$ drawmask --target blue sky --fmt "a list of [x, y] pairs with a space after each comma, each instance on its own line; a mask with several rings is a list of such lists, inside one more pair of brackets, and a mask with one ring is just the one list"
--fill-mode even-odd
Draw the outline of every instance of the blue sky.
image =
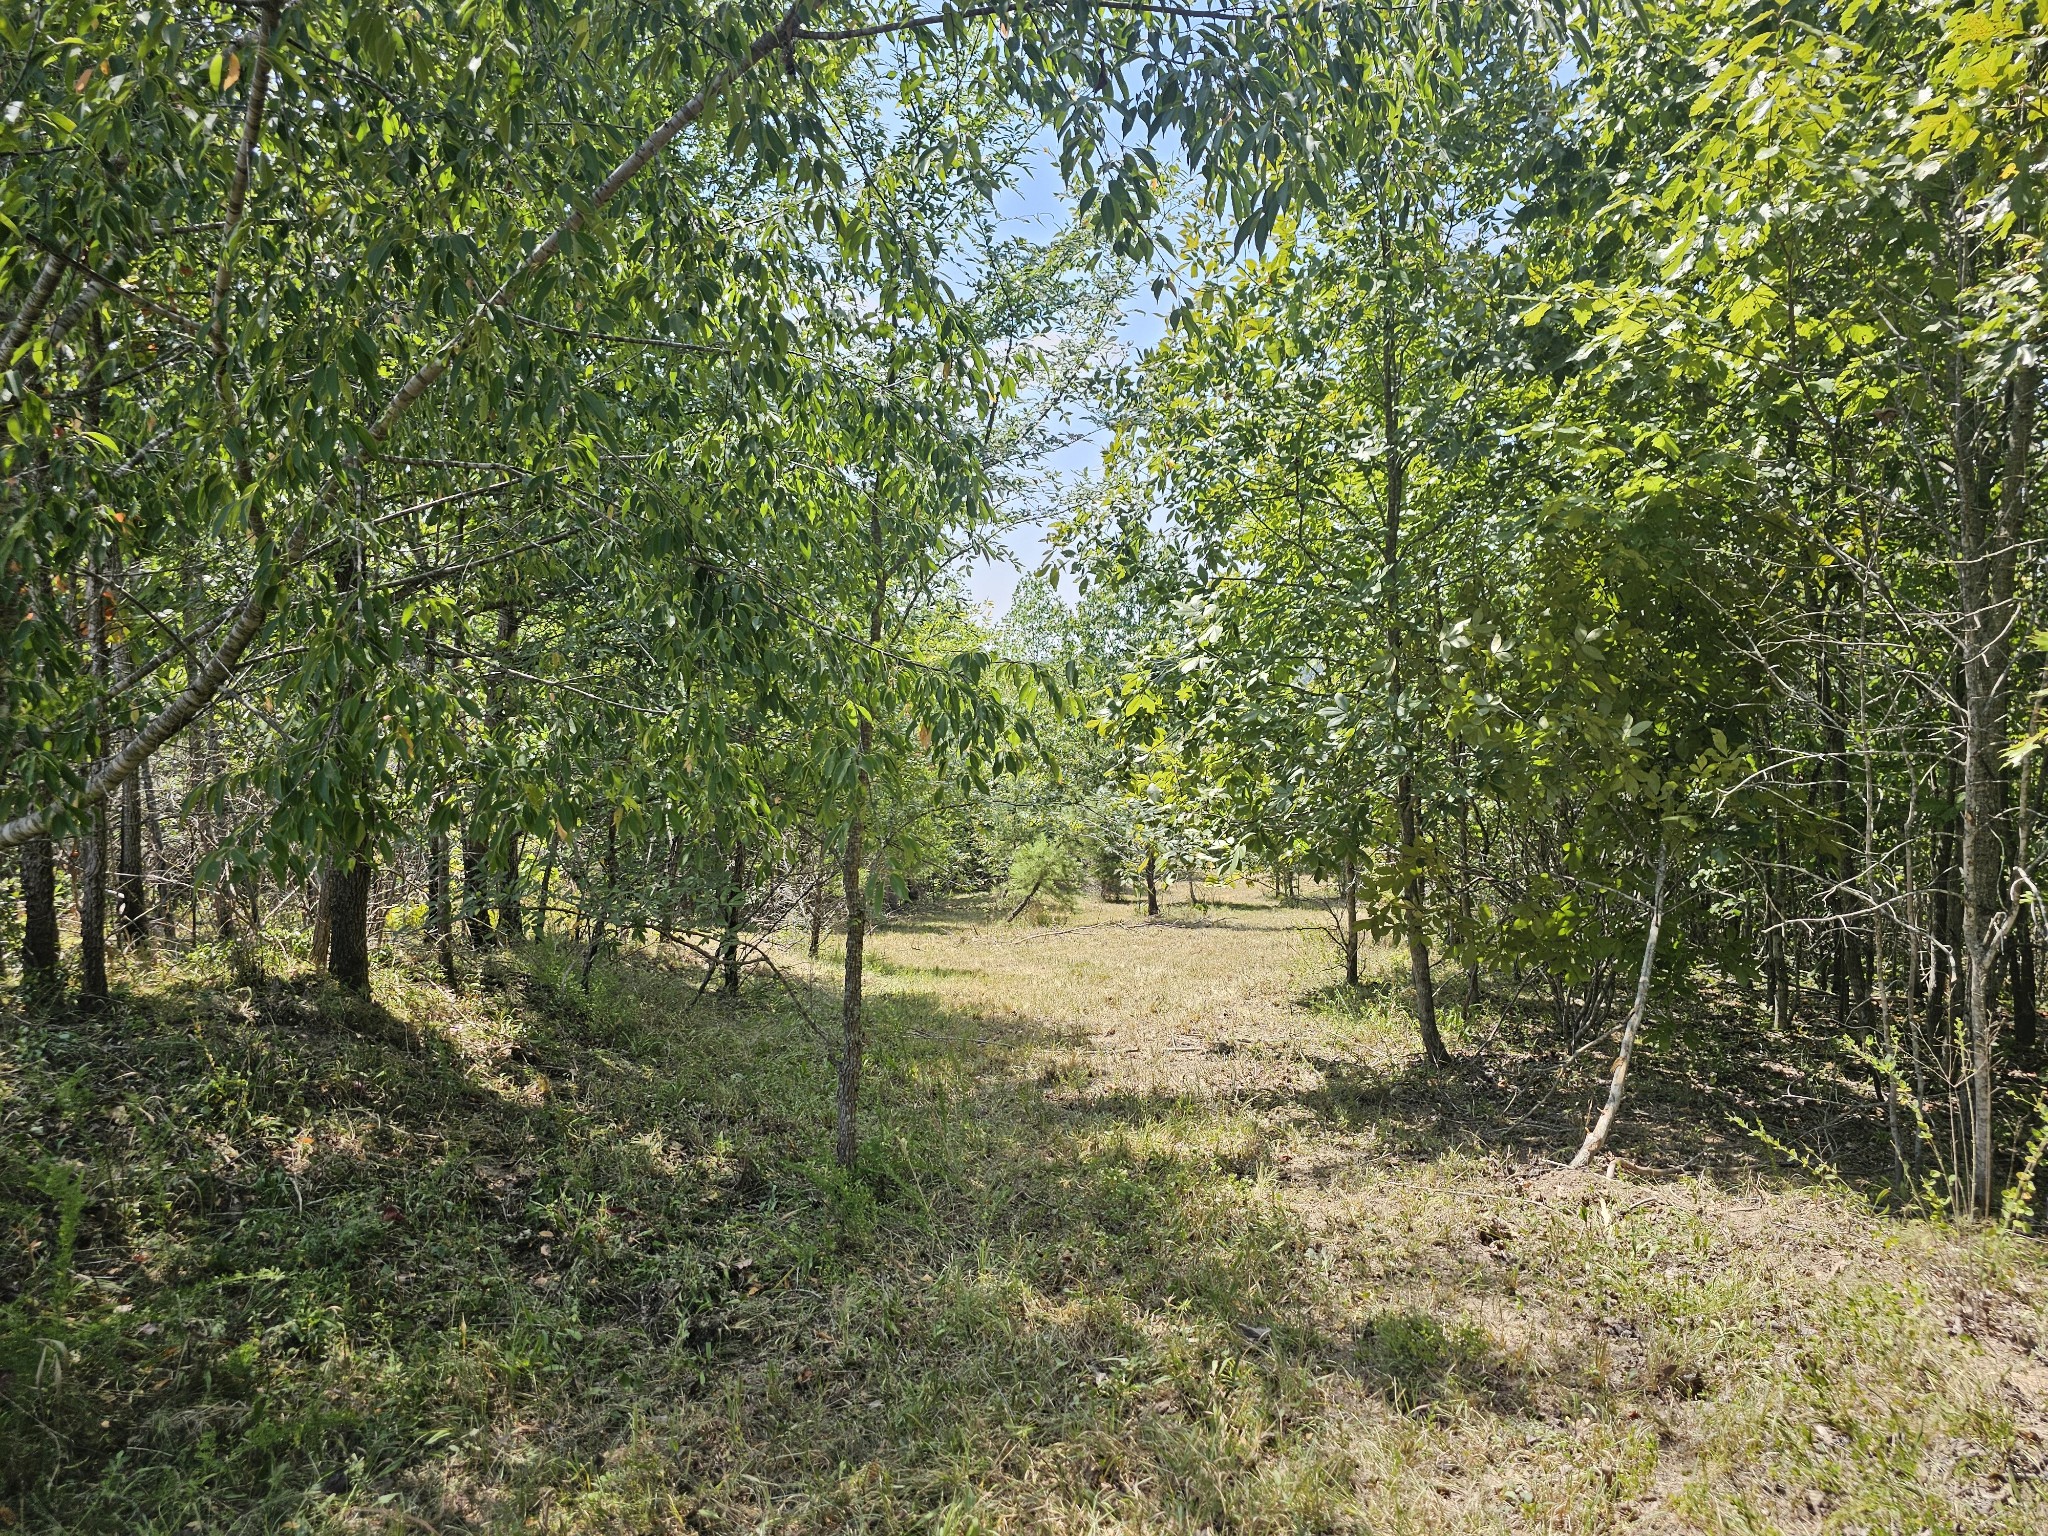
[[[1058, 172], [1056, 152], [1048, 133], [1036, 143], [1030, 170], [1000, 201], [998, 212], [1006, 233], [1042, 241], [1050, 239], [1070, 219], [1070, 203]], [[1029, 523], [1015, 530], [1007, 541], [1013, 562], [982, 561], [970, 569], [966, 582], [972, 599], [992, 606], [998, 616], [1007, 610], [1016, 582], [1041, 562], [1045, 549], [1041, 523]], [[1118, 334], [1133, 356], [1159, 339], [1164, 330], [1164, 315], [1172, 300], [1153, 301], [1148, 280], [1143, 278], [1126, 303]], [[1065, 484], [1099, 468], [1105, 434], [1094, 432], [1052, 456], [1047, 465]], [[1040, 520], [1053, 514], [1058, 487], [1043, 491], [1044, 504], [1032, 510]]]

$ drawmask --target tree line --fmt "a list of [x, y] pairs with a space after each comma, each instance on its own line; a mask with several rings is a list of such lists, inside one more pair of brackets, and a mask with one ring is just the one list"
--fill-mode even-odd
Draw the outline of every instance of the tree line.
[[1361, 932], [1404, 943], [1424, 1050], [1442, 1061], [1440, 961], [1459, 963], [1468, 1005], [1491, 977], [1544, 997], [1564, 1050], [1622, 1024], [1611, 1090], [1579, 1161], [1603, 1145], [1655, 985], [1730, 987], [1744, 1050], [1867, 1084], [1903, 1201], [1983, 1215], [2024, 1194], [2042, 1146], [2033, 856], [2040, 729], [2038, 398], [2046, 10], [2027, 4], [1713, 4], [1576, 10], [1555, 53], [1505, 29], [1392, 64], [1372, 89], [1389, 128], [1330, 193], [1249, 260], [1207, 227], [1176, 329], [1123, 386], [1109, 481], [1065, 526], [1068, 557], [1090, 580], [1143, 596], [1163, 637], [1122, 674], [1101, 726], [1127, 744], [1159, 800], [1217, 848], [1299, 859], [1340, 881], [1351, 975]]
[[[146, 8], [66, 0], [0, 19], [8, 97], [0, 122], [4, 395], [0, 533], [0, 845], [14, 851], [20, 998], [34, 1007], [106, 999], [108, 947], [298, 931], [313, 962], [360, 992], [387, 926], [416, 928], [453, 979], [457, 950], [564, 932], [593, 956], [624, 929], [656, 930], [703, 948], [732, 987], [766, 918], [836, 891], [845, 932], [838, 1150], [856, 1153], [863, 931], [872, 898], [948, 804], [1021, 762], [1058, 679], [993, 655], [961, 597], [960, 569], [991, 546], [1111, 321], [1110, 299], [1146, 248], [1162, 179], [1148, 141], [1169, 138], [1209, 191], [1269, 225], [1299, 179], [1278, 150], [1315, 144], [1318, 121], [1392, 24], [1369, 13], [1125, 4], [902, 6], [306, 0]], [[997, 204], [1047, 143], [1084, 207], [1073, 228], [1039, 242], [1005, 233]]]
[[[1564, 1051], [1619, 1029], [1611, 1092], [1580, 1156], [1603, 1144], [1653, 1000], [1701, 977], [1736, 1000], [1751, 1043], [1868, 1083], [1903, 1200], [1990, 1214], [2038, 1153], [2032, 762], [2040, 741], [2035, 600], [2044, 8], [2011, 0], [1799, 4], [1037, 5], [211, 4], [171, 11], [62, 0], [4, 23], [0, 586], [0, 844], [13, 850], [19, 995], [39, 1007], [106, 996], [106, 948], [286, 932], [343, 985], [364, 990], [382, 934], [414, 930], [451, 980], [465, 953], [542, 935], [598, 955], [624, 932], [690, 945], [721, 989], [772, 963], [758, 936], [781, 923], [843, 926], [837, 1150], [856, 1155], [864, 932], [875, 903], [930, 883], [1009, 887], [1017, 909], [1090, 879], [1119, 894], [1198, 867], [1319, 873], [1334, 883], [1348, 977], [1369, 934], [1396, 942], [1426, 1056], [1451, 1060], [1446, 1010], [1535, 992]], [[1102, 475], [1065, 512], [1056, 564], [1085, 588], [1074, 610], [1033, 586], [1006, 629], [978, 620], [957, 579], [1026, 507], [1066, 405], [1089, 395], [1115, 431]], [[1035, 157], [1050, 154], [1077, 197], [1074, 226], [1039, 242], [1007, 235], [997, 211]], [[1167, 336], [1131, 369], [1103, 367], [1122, 292], [1144, 272], [1177, 301]]]

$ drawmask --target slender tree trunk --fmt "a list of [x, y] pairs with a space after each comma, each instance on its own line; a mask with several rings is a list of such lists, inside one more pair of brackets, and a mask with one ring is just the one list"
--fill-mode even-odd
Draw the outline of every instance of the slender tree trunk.
[[151, 762], [145, 759], [135, 776], [141, 783], [145, 838], [147, 850], [146, 862], [152, 866], [145, 874], [146, 921], [153, 932], [160, 926], [168, 939], [175, 940], [175, 896], [171, 886], [171, 873], [164, 842], [161, 812], [155, 786], [155, 777]]
[[[502, 810], [491, 824], [478, 829], [476, 836], [483, 843], [486, 864], [485, 887], [478, 895], [487, 942], [513, 942], [524, 935], [519, 893], [520, 836]], [[508, 688], [501, 668], [509, 663], [521, 620], [520, 609], [508, 600], [498, 607], [493, 657], [497, 665], [486, 686], [485, 730], [494, 748], [508, 752]], [[499, 917], [494, 931], [490, 928], [489, 913], [494, 907]]]
[[617, 841], [617, 811], [614, 807], [607, 829], [606, 849], [602, 869], [603, 890], [600, 895], [598, 910], [594, 916], [581, 970], [581, 984], [587, 994], [595, 958], [605, 941], [614, 906], [618, 882]]
[[1767, 875], [1764, 886], [1767, 923], [1767, 963], [1773, 1031], [1780, 1035], [1790, 1025], [1791, 1003], [1784, 932], [1784, 909], [1781, 895], [1784, 883], [1783, 869], [1785, 857], [1783, 829], [1781, 822], [1774, 830], [1773, 864]]
[[[117, 900], [120, 928], [125, 944], [146, 945], [151, 937], [144, 832], [144, 775], [140, 771], [123, 779], [118, 806]], [[135, 674], [131, 647], [125, 641], [119, 649], [121, 683], [126, 684]]]
[[499, 935], [508, 940], [523, 940], [525, 932], [521, 887], [523, 851], [523, 837], [517, 830], [503, 834], [503, 850], [499, 860]]
[[[858, 1155], [857, 1110], [864, 1046], [863, 1018], [864, 950], [867, 922], [862, 841], [864, 805], [858, 805], [848, 823], [841, 865], [843, 894], [847, 909], [841, 1019], [842, 1027], [835, 1106], [836, 1113], [835, 1158], [841, 1167], [853, 1167]], [[863, 756], [871, 745], [871, 727], [863, 721], [859, 731]], [[863, 767], [861, 792], [865, 790], [865, 771]]]
[[1459, 912], [1460, 940], [1466, 952], [1466, 992], [1464, 1015], [1468, 1029], [1481, 998], [1481, 968], [1475, 930], [1470, 848], [1470, 819], [1471, 797], [1468, 786], [1464, 781], [1463, 750], [1453, 747], [1460, 778], [1459, 815]]
[[[869, 917], [865, 885], [864, 832], [871, 784], [869, 758], [874, 746], [872, 719], [863, 712], [858, 728], [854, 804], [848, 823], [841, 868], [843, 893], [847, 908], [841, 1014], [842, 1029], [835, 1098], [835, 1159], [842, 1168], [852, 1168], [858, 1159], [858, 1103], [865, 1048], [863, 1005], [865, 941]], [[868, 626], [869, 653], [879, 657], [884, 631], [888, 579], [879, 494], [869, 502], [869, 529], [873, 587]]]
[[371, 890], [375, 867], [367, 849], [360, 849], [344, 861], [338, 859], [327, 882], [330, 929], [327, 969], [340, 984], [367, 996], [370, 990], [368, 922]]
[[1654, 875], [1648, 928], [1633, 1006], [1625, 1026], [1603, 1110], [1569, 1166], [1582, 1170], [1604, 1148], [1621, 1104], [1635, 1040], [1646, 1013], [1664, 907], [1669, 856], [1669, 840], [1660, 841]]
[[1146, 914], [1148, 918], [1158, 918], [1160, 911], [1157, 880], [1157, 850], [1148, 844], [1144, 872], [1146, 891]]
[[1355, 858], [1347, 853], [1342, 860], [1341, 876], [1344, 911], [1344, 949], [1346, 986], [1355, 988], [1359, 983], [1360, 964], [1357, 907], [1357, 874]]
[[[220, 943], [231, 943], [238, 937], [232, 875], [225, 863], [218, 871], [211, 891], [215, 936]], [[210, 718], [204, 730], [206, 776], [209, 780], [222, 771], [223, 761], [216, 724]], [[217, 853], [224, 843], [221, 820], [209, 805], [206, 815], [209, 850]]]
[[[1418, 868], [1409, 877], [1404, 900], [1407, 941], [1418, 1023], [1427, 1059], [1437, 1065], [1448, 1065], [1452, 1059], [1441, 1038], [1437, 1024], [1432, 972], [1425, 923], [1425, 882]], [[1408, 863], [1419, 857], [1412, 776], [1404, 774], [1399, 783], [1397, 805], [1403, 861]]]
[[[2037, 413], [2038, 370], [2028, 364], [2016, 369], [2007, 389], [2006, 438], [1996, 534], [1997, 543], [1991, 595], [1996, 623], [1994, 684], [1998, 697], [1993, 709], [2001, 725], [2007, 716], [2013, 683], [2013, 631], [2019, 627], [2014, 598], [2018, 564], [2031, 510], [2031, 460]], [[2036, 1047], [2038, 1030], [2031, 909], [2023, 903], [2012, 934], [2013, 1019], [2014, 1047], [2024, 1059], [2032, 1060]], [[2027, 844], [2025, 793], [2016, 811], [2021, 823], [2013, 828], [2009, 842], [2016, 856], [2024, 856]]]
[[740, 925], [742, 920], [746, 853], [744, 842], [736, 836], [730, 866], [729, 881], [722, 907], [722, 926], [720, 950], [720, 962], [724, 971], [723, 990], [725, 996], [735, 998], [740, 994], [742, 974], [740, 947]]
[[2021, 907], [2011, 941], [2013, 946], [2013, 1046], [2022, 1060], [2031, 1062], [2037, 1053], [2039, 1037], [2035, 958], [2036, 953], [2031, 920], [2032, 904]]
[[821, 841], [819, 849], [819, 871], [812, 890], [808, 950], [808, 958], [815, 961], [819, 955], [825, 918], [825, 896], [830, 868], [830, 860]]
[[24, 922], [22, 958], [22, 992], [25, 1000], [37, 1006], [51, 1006], [61, 999], [60, 947], [55, 895], [56, 888], [54, 850], [50, 837], [31, 838], [20, 845], [21, 881]]
[[146, 879], [140, 778], [136, 774], [123, 781], [119, 805], [118, 904], [121, 931], [125, 940], [132, 944], [146, 944], [150, 936], [149, 909]]
[[[1383, 187], [1379, 205], [1379, 243], [1387, 294], [1382, 298], [1381, 423], [1384, 436], [1384, 515], [1383, 574], [1386, 637], [1390, 661], [1388, 691], [1389, 725], [1398, 733], [1405, 705], [1402, 666], [1403, 623], [1399, 604], [1407, 455], [1399, 403], [1403, 376], [1393, 292], [1396, 276], [1391, 209]], [[1412, 765], [1403, 764], [1396, 787], [1401, 861], [1411, 871], [1405, 892], [1407, 942], [1419, 1025], [1427, 1060], [1442, 1066], [1451, 1060], [1437, 1029], [1433, 980], [1428, 948], [1424, 882], [1419, 870], [1419, 833]], [[1409, 741], [1401, 742], [1402, 756], [1412, 762]]]
[[79, 843], [77, 904], [79, 917], [80, 991], [81, 1001], [90, 1008], [104, 1003], [109, 993], [106, 963], [107, 824], [104, 801], [90, 809]]
[[325, 971], [329, 966], [333, 928], [335, 866], [332, 860], [323, 860], [315, 874], [314, 905], [309, 941], [309, 961], [316, 970]]
[[[107, 998], [106, 940], [108, 823], [105, 803], [103, 799], [89, 809], [79, 845], [77, 901], [79, 928], [81, 1002], [88, 1007], [99, 1007]], [[109, 651], [106, 626], [107, 593], [97, 568], [88, 576], [87, 589], [90, 662], [96, 680], [103, 688], [109, 680]], [[107, 751], [103, 733], [95, 744], [97, 754]]]
[[430, 833], [428, 843], [428, 929], [434, 945], [437, 963], [445, 981], [452, 986], [456, 979], [452, 940], [453, 929], [452, 870], [451, 838], [445, 830]]
[[1005, 919], [1006, 923], [1013, 921], [1026, 909], [1042, 888], [1045, 877], [1041, 876], [1029, 889], [1026, 894], [1008, 914]]
[[[1989, 518], [1977, 472], [1978, 408], [1969, 394], [1960, 348], [1951, 362], [1951, 443], [1958, 515], [1958, 591], [1962, 625], [1963, 715], [1963, 822], [1960, 841], [1961, 914], [1969, 1112], [1967, 1210], [1988, 1217], [1994, 1209], [1995, 986], [1999, 925], [2004, 915], [2003, 782], [1998, 755], [2004, 745], [2012, 639], [2014, 575], [2018, 552], [2020, 487], [2014, 484], [1995, 523]], [[2031, 372], [2024, 402], [2015, 401], [2011, 412], [2031, 437]], [[1959, 233], [1960, 273], [1967, 277], [1966, 249]], [[2016, 480], [2024, 479], [2024, 450]]]
[[559, 835], [551, 834], [540, 886], [533, 933], [534, 942], [543, 942], [546, 937], [551, 896], [551, 884], [557, 861], [559, 844]]
[[490, 919], [491, 903], [488, 846], [480, 819], [473, 813], [465, 827], [461, 844], [463, 891], [462, 895], [464, 923], [471, 945], [479, 949], [488, 948], [493, 941], [494, 935]]

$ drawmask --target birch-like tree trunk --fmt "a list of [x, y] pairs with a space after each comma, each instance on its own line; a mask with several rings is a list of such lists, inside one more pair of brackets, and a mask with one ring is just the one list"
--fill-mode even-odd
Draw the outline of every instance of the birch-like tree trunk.
[[1635, 1041], [1646, 1014], [1664, 908], [1670, 852], [1669, 836], [1660, 841], [1653, 881], [1648, 926], [1633, 1005], [1626, 1022], [1603, 1109], [1569, 1167], [1583, 1170], [1605, 1146], [1621, 1105]]

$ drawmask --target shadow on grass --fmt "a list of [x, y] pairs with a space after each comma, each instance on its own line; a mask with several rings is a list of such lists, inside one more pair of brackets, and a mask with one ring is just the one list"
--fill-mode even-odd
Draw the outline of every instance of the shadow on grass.
[[[901, 1528], [933, 1522], [1026, 1468], [1079, 1510], [1225, 1530], [1271, 1514], [1270, 1468], [1320, 1410], [1322, 1381], [1345, 1379], [1398, 1414], [1432, 1406], [1509, 1416], [1583, 1384], [1500, 1351], [1473, 1328], [1410, 1306], [1338, 1324], [1336, 1281], [1259, 1177], [1262, 1155], [1213, 1112], [1161, 1094], [1053, 1102], [1034, 1021], [963, 1016], [915, 992], [875, 996], [867, 1137], [853, 1173], [828, 1162], [832, 1084], [823, 1046], [765, 983], [738, 1004], [691, 997], [696, 975], [632, 954], [599, 963], [586, 996], [568, 950], [540, 944], [491, 958], [498, 985], [450, 997], [416, 956], [379, 975], [382, 1008], [309, 987], [233, 988], [176, 978], [93, 1020], [13, 1021], [0, 1041], [0, 1411], [0, 1498], [33, 1530], [251, 1532], [360, 1529], [400, 1516], [445, 1530], [653, 1528], [659, 1525]], [[1374, 1125], [1412, 1157], [1463, 1144], [1556, 1149], [1570, 1101], [1491, 1059], [1453, 1074], [1329, 1062], [1306, 1107], [1339, 1126]], [[1622, 1148], [1675, 1129], [1683, 1103], [1651, 1065]], [[1341, 1497], [1341, 1473], [1305, 1463], [1294, 1499]], [[1469, 1293], [1511, 1289], [1442, 1255], [1429, 1261]], [[810, 1017], [832, 1018], [833, 994], [801, 989]]]
[[[1885, 1193], [1893, 1169], [1876, 1092], [1868, 1076], [1844, 1061], [1825, 1022], [1794, 1023], [1794, 1034], [1778, 1039], [1766, 1023], [1716, 997], [1658, 997], [1632, 1059], [1623, 1106], [1608, 1148], [1639, 1176], [1704, 1175], [1727, 1187], [1741, 1186], [1767, 1170], [1803, 1183], [1811, 1178], [1757, 1138], [1752, 1127], [1814, 1159], [1872, 1197]], [[1457, 1059], [1448, 1067], [1433, 1067], [1416, 1052], [1391, 1063], [1312, 1056], [1323, 1082], [1295, 1099], [1320, 1119], [1347, 1132], [1371, 1128], [1396, 1156], [1422, 1160], [1459, 1150], [1526, 1162], [1569, 1159], [1592, 1123], [1607, 1092], [1620, 1020], [1575, 1055], [1560, 1046], [1541, 1008], [1488, 999], [1473, 1027], [1462, 1019], [1463, 981], [1440, 988], [1440, 1005]], [[1342, 1018], [1412, 1018], [1412, 988], [1383, 976], [1306, 993], [1301, 1006]]]

